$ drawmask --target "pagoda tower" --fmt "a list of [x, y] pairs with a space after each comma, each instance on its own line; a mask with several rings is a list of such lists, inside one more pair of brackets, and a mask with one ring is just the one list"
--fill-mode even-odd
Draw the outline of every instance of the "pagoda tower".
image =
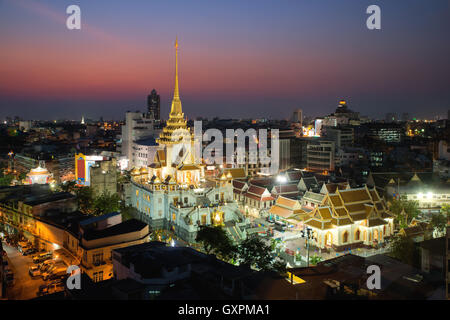
[[185, 119], [179, 94], [178, 77], [178, 40], [176, 37], [175, 46], [175, 79], [174, 94], [171, 106], [171, 110], [166, 124], [156, 141], [160, 146], [165, 146], [166, 152], [167, 166], [172, 166], [172, 164], [189, 163], [193, 163], [193, 152], [189, 152], [193, 149], [193, 137], [187, 125], [187, 121]]

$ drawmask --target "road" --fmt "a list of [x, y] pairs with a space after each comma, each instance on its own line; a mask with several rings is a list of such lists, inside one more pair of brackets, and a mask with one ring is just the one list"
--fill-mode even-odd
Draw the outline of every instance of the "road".
[[31, 299], [36, 297], [40, 285], [45, 284], [41, 277], [36, 277], [32, 278], [29, 274], [28, 270], [30, 265], [34, 265], [31, 256], [24, 256], [15, 248], [3, 242], [3, 247], [7, 254], [9, 265], [10, 263], [10, 268], [14, 273], [15, 282], [13, 286], [7, 288], [7, 300], [26, 300]]

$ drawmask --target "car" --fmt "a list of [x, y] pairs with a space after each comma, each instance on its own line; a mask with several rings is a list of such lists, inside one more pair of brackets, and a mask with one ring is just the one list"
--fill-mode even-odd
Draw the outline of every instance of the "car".
[[44, 285], [40, 285], [37, 294], [39, 296], [47, 294], [49, 290], [48, 289], [48, 285], [46, 284], [42, 284]]
[[44, 265], [44, 262], [43, 264], [40, 268], [40, 275], [51, 272], [51, 270], [54, 268], [55, 262], [51, 260], [50, 261], [46, 261]]
[[48, 271], [42, 274], [42, 277], [44, 281], [49, 280], [54, 280], [61, 279], [67, 276], [67, 267], [64, 265], [57, 265], [59, 266], [55, 266]]
[[49, 268], [55, 264], [55, 261], [52, 259], [48, 259], [50, 260], [47, 260], [39, 264], [38, 266], [41, 272], [47, 271]]
[[31, 277], [39, 276], [41, 273], [39, 266], [30, 266], [29, 269], [29, 273]]
[[29, 248], [22, 252], [23, 255], [25, 256], [33, 254], [37, 252], [36, 249], [32, 248]]
[[31, 248], [31, 244], [29, 242], [25, 241], [19, 241], [18, 244], [18, 248], [17, 248], [20, 253], [22, 253], [28, 249]]
[[55, 280], [50, 283], [47, 288], [48, 288], [48, 292], [49, 294], [62, 291], [65, 289], [65, 283], [61, 280]]
[[51, 252], [47, 252], [38, 255], [34, 257], [33, 258], [33, 262], [37, 264], [45, 261], [52, 258], [53, 257], [53, 253]]

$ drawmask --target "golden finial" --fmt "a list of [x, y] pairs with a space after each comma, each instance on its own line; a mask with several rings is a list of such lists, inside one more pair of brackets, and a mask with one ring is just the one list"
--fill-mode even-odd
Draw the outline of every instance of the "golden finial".
[[172, 104], [171, 113], [180, 114], [181, 114], [181, 103], [179, 97], [178, 78], [178, 37], [176, 37], [175, 46], [175, 56], [176, 60], [175, 67], [175, 81], [174, 94], [174, 98]]

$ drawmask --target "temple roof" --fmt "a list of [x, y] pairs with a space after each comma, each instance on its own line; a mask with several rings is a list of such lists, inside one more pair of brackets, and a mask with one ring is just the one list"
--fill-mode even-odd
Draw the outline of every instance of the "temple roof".
[[184, 114], [182, 110], [182, 106], [179, 94], [178, 79], [178, 39], [176, 39], [175, 46], [175, 79], [174, 94], [171, 107], [171, 111], [168, 119], [165, 126], [160, 134], [160, 137], [156, 141], [160, 144], [170, 145], [173, 144], [180, 143], [180, 141], [186, 142], [187, 139], [191, 140], [192, 136], [188, 127], [187, 126], [187, 122], [184, 117]]

